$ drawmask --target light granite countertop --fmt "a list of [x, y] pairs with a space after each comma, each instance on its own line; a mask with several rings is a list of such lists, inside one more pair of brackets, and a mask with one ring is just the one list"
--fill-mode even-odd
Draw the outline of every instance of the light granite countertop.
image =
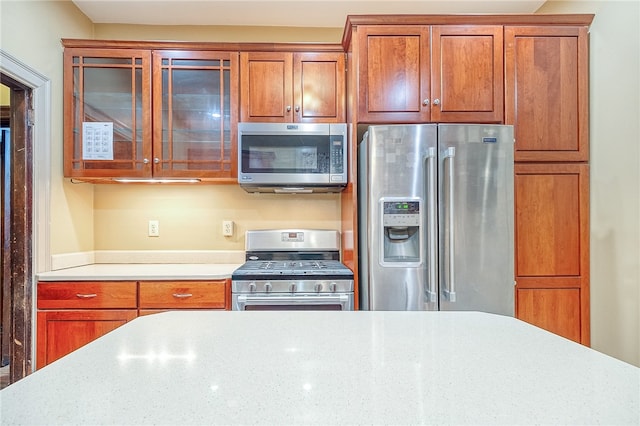
[[293, 311], [265, 312], [211, 311], [207, 312], [170, 312], [140, 317], [0, 391], [2, 424], [118, 424], [228, 424], [314, 424], [319, 425], [368, 424], [582, 424], [640, 424], [640, 369], [513, 318], [474, 312], [345, 312]]
[[239, 263], [174, 263], [152, 263], [132, 264], [128, 263], [116, 264], [99, 263], [67, 268], [38, 274], [37, 281], [111, 281], [134, 280], [201, 280], [230, 278], [233, 271], [242, 265]]

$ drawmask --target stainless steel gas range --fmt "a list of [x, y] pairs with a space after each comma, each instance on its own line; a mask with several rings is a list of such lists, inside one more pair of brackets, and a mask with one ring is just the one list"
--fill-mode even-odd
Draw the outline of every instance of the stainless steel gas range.
[[328, 230], [261, 230], [247, 231], [245, 244], [246, 248], [246, 262], [232, 273], [232, 310], [354, 310], [354, 285], [353, 272], [340, 262], [340, 235], [338, 231]]

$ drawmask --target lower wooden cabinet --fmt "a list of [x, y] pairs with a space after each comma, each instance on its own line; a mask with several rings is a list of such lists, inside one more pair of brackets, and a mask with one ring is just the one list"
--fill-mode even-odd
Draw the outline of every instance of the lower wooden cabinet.
[[551, 163], [547, 164], [515, 164], [515, 215], [516, 317], [585, 345], [590, 345], [589, 306], [589, 188], [588, 164]]
[[225, 309], [227, 305], [226, 300], [226, 296], [228, 291], [227, 280], [214, 280], [212, 281], [191, 281], [177, 282], [155, 281], [145, 281], [139, 283], [139, 307], [141, 315], [177, 309]]
[[99, 309], [95, 310], [38, 311], [37, 316], [37, 368], [41, 368], [115, 329], [127, 322], [137, 317], [137, 310], [133, 309], [127, 310], [104, 310]]
[[71, 282], [39, 283], [37, 290], [37, 338], [36, 367], [40, 368], [71, 352], [137, 317], [137, 281], [117, 282], [86, 282]]
[[48, 364], [115, 329], [138, 316], [170, 310], [195, 309], [227, 309], [230, 305], [230, 280], [182, 281], [127, 281], [39, 282], [37, 290], [37, 334], [36, 367], [41, 368]]

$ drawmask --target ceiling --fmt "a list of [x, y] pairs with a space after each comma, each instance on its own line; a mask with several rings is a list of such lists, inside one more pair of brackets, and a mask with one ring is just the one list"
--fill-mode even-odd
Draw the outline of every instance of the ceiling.
[[497, 0], [493, 1], [477, 0], [300, 0], [290, 1], [246, 0], [71, 0], [93, 23], [164, 25], [238, 25], [261, 26], [327, 27], [343, 28], [347, 15], [364, 14], [417, 14], [534, 13], [546, 0]]

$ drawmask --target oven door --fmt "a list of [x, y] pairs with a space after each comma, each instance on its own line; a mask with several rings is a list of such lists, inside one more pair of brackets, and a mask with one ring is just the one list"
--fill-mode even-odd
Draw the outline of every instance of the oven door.
[[232, 294], [232, 310], [246, 311], [253, 310], [327, 310], [350, 311], [354, 309], [354, 302], [353, 293], [334, 293], [328, 294], [306, 293], [264, 293], [260, 294]]

